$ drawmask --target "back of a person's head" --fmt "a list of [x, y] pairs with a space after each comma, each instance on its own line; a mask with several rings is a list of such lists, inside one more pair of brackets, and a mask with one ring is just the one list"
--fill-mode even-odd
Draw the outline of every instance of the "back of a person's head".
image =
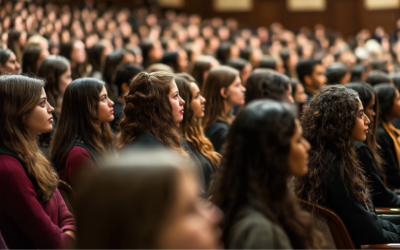
[[134, 77], [130, 84], [130, 90], [124, 97], [126, 104], [124, 111], [124, 117], [120, 122], [121, 132], [118, 136], [117, 142], [117, 146], [121, 148], [126, 146], [132, 142], [137, 136], [143, 133], [148, 132], [154, 135], [161, 143], [174, 147], [181, 144], [177, 140], [176, 127], [172, 113], [172, 110], [169, 98], [170, 91], [174, 80], [174, 75], [170, 73], [160, 71], [151, 73], [143, 72]]
[[304, 78], [306, 75], [310, 76], [312, 75], [315, 65], [320, 64], [321, 64], [321, 61], [319, 60], [303, 60], [305, 61], [300, 61], [296, 66], [296, 72], [299, 80], [304, 86], [305, 82]]
[[350, 82], [362, 82], [363, 80], [362, 78], [366, 71], [366, 67], [364, 65], [358, 64], [354, 66], [351, 72], [351, 77]]
[[[175, 215], [180, 207], [178, 202], [182, 200], [187, 201], [187, 197], [182, 196], [189, 194], [189, 197], [196, 194], [198, 183], [196, 179], [192, 164], [176, 153], [166, 149], [150, 150], [139, 150], [135, 151], [122, 152], [121, 156], [117, 159], [107, 161], [99, 170], [86, 181], [78, 192], [76, 203], [77, 237], [76, 247], [80, 249], [116, 249], [187, 248], [198, 248], [211, 247], [206, 243], [199, 244], [197, 240], [187, 242], [185, 246], [181, 238], [185, 235], [177, 233], [169, 233], [164, 229], [168, 226], [175, 225], [180, 217]], [[192, 228], [197, 232], [199, 226]], [[185, 185], [189, 180], [190, 186]]]
[[215, 57], [202, 55], [203, 56], [199, 56], [194, 63], [193, 66], [191, 74], [196, 80], [196, 81], [198, 84], [200, 89], [201, 89], [204, 83], [205, 79], [204, 74], [205, 76], [205, 72], [210, 70], [212, 66], [212, 64], [213, 60], [216, 64], [217, 62], [218, 61], [214, 58]]
[[149, 73], [160, 72], [174, 73], [174, 70], [169, 66], [165, 64], [161, 63], [154, 63], [147, 67], [146, 71]]
[[268, 77], [272, 75], [278, 73], [270, 69], [256, 69], [249, 77], [247, 80], [246, 84], [245, 101], [246, 104], [249, 103], [254, 100], [258, 99], [262, 99], [263, 95], [263, 84]]
[[126, 54], [130, 53], [128, 50], [124, 49], [117, 49], [112, 52], [106, 56], [105, 63], [103, 71], [103, 75], [104, 81], [108, 84], [112, 84], [114, 75], [118, 66], [121, 62]]
[[222, 42], [218, 48], [217, 47], [216, 55], [216, 59], [222, 64], [226, 64], [229, 59], [230, 59], [231, 49], [232, 44], [231, 43], [226, 41], [227, 42]]
[[271, 56], [263, 56], [261, 59], [260, 63], [258, 68], [269, 69], [276, 70], [277, 60]]
[[235, 69], [241, 72], [245, 66], [249, 64], [250, 63], [246, 60], [241, 58], [232, 58], [227, 61], [226, 65]]
[[121, 94], [124, 92], [122, 88], [123, 84], [127, 84], [128, 89], [129, 88], [129, 84], [134, 77], [141, 72], [145, 71], [146, 70], [142, 67], [128, 63], [123, 65], [118, 68], [114, 79], [114, 83], [118, 88], [119, 94]]
[[343, 79], [349, 72], [349, 71], [346, 65], [342, 63], [332, 63], [332, 64], [328, 66], [326, 71], [325, 74], [326, 78], [327, 76], [327, 80], [326, 84], [328, 85], [337, 84], [342, 84]]
[[390, 83], [391, 81], [390, 76], [386, 73], [380, 70], [372, 70], [368, 75], [365, 81], [373, 86], [374, 86], [380, 83]]

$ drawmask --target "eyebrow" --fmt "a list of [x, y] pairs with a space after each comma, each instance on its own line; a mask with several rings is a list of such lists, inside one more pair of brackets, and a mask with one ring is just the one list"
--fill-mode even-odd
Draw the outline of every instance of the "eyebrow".
[[364, 112], [364, 109], [360, 109], [359, 112]]
[[41, 97], [40, 100], [45, 99], [46, 101], [47, 97]]
[[102, 97], [106, 97], [108, 95], [104, 94], [99, 97], [101, 98]]

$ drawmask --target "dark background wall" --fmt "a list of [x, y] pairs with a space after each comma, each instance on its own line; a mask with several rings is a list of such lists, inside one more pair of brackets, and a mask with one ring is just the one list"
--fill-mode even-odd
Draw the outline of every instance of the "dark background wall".
[[[280, 22], [287, 28], [295, 30], [303, 26], [312, 28], [317, 24], [322, 24], [341, 33], [345, 37], [356, 34], [360, 29], [367, 28], [372, 32], [378, 25], [384, 26], [385, 30], [391, 33], [395, 30], [395, 22], [400, 16], [400, 9], [388, 10], [368, 11], [364, 5], [365, 0], [327, 0], [327, 7], [325, 11], [319, 12], [292, 12], [287, 9], [286, 4], [286, 0], [253, 0], [253, 10], [249, 12], [215, 12], [212, 7], [212, 0], [184, 0], [185, 4], [183, 11], [189, 14], [195, 13], [200, 14], [203, 18], [218, 17], [227, 18], [231, 17], [236, 18], [242, 25], [257, 26], [267, 26], [274, 22]], [[114, 0], [106, 1], [118, 5], [128, 5], [133, 6], [139, 1], [135, 0]], [[51, 0], [55, 2], [69, 3], [68, 2], [82, 3], [82, 0]], [[105, 1], [107, 0], [95, 0], [95, 2]]]

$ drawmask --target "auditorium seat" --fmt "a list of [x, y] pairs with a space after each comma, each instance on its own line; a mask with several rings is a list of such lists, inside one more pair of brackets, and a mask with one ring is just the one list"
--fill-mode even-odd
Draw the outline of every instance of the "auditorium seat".
[[[315, 215], [314, 217], [316, 224], [318, 228], [324, 235], [327, 242], [323, 248], [332, 248], [336, 247], [336, 249], [355, 249], [355, 246], [347, 229], [345, 225], [339, 216], [333, 211], [324, 206], [313, 204], [301, 199], [298, 199], [302, 207], [310, 212], [314, 210]], [[400, 244], [375, 244], [373, 245], [362, 245], [361, 248], [364, 249], [400, 249]], [[381, 213], [388, 210], [380, 208]], [[330, 242], [330, 239], [333, 239], [333, 242]], [[322, 224], [327, 223], [324, 225]]]

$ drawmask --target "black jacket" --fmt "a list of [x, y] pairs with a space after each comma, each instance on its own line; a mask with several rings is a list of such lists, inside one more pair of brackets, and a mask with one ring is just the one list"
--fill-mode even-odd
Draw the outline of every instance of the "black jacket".
[[216, 165], [212, 164], [212, 162], [206, 157], [193, 145], [186, 141], [186, 142], [190, 149], [193, 155], [197, 160], [200, 165], [200, 170], [202, 177], [203, 175], [205, 191], [208, 192], [209, 189], [214, 178], [214, 176], [218, 168]]
[[354, 194], [350, 190], [348, 191], [345, 186], [339, 170], [340, 168], [340, 160], [338, 157], [333, 160], [330, 166], [323, 166], [328, 168], [328, 180], [321, 180], [327, 183], [327, 187], [325, 197], [325, 201], [322, 205], [326, 206], [338, 214], [346, 226], [357, 248], [361, 245], [391, 243], [400, 243], [400, 227], [378, 217], [375, 212], [375, 208], [368, 209], [364, 204], [357, 200]]
[[356, 142], [355, 145], [356, 151], [362, 167], [365, 171], [365, 174], [368, 179], [373, 202], [375, 207], [400, 207], [400, 199], [396, 193], [386, 187], [382, 177], [377, 170], [376, 166], [375, 161], [371, 152], [367, 146], [364, 142]]
[[216, 152], [221, 153], [222, 145], [224, 144], [227, 133], [228, 133], [229, 127], [228, 123], [219, 120], [209, 127], [210, 128], [205, 129], [205, 133], [206, 137], [210, 140], [213, 145]]
[[380, 151], [381, 155], [385, 162], [383, 165], [383, 167], [386, 177], [387, 183], [395, 187], [400, 188], [400, 176], [399, 165], [396, 152], [393, 141], [388, 132], [384, 129], [382, 125], [379, 125], [376, 137], [377, 142], [380, 147]]

